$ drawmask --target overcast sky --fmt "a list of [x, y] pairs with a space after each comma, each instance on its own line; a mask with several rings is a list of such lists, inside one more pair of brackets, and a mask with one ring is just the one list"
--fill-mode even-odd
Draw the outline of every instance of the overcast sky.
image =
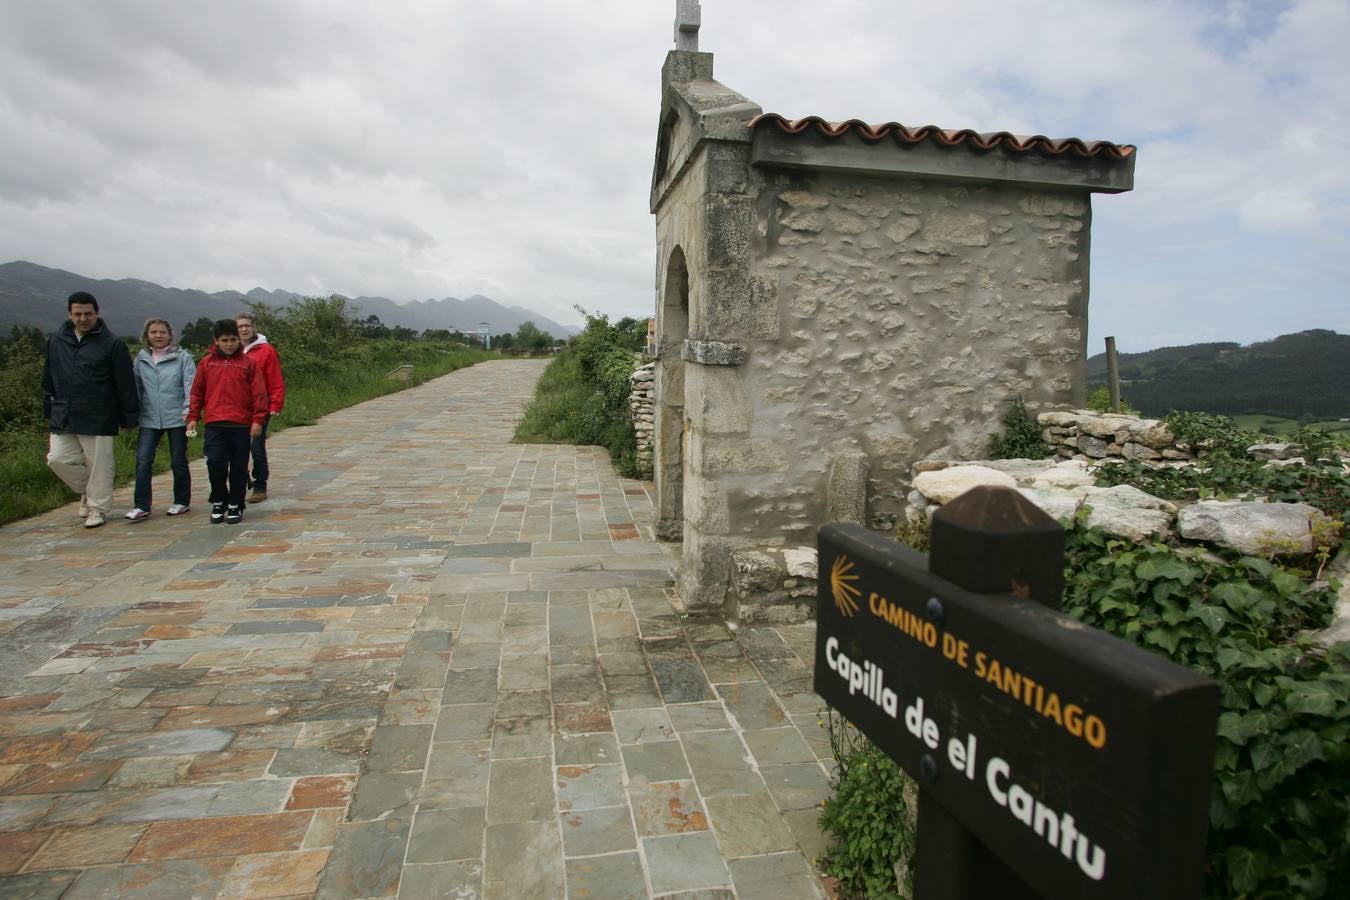
[[[380, 295], [399, 301], [479, 293], [571, 323], [574, 303], [615, 316], [651, 314], [654, 304], [654, 226], [647, 203], [659, 108], [659, 70], [672, 39], [675, 0], [243, 0], [191, 3], [172, 0], [0, 0], [0, 262], [23, 259], [100, 278], [136, 277], [175, 287]], [[1350, 201], [1349, 2], [1050, 2], [1046, 0], [703, 0], [700, 48], [714, 53], [717, 79], [773, 113], [1111, 140], [1140, 146], [1133, 193], [1094, 196], [1090, 350], [1114, 333], [1123, 352], [1205, 340], [1253, 341], [1316, 326], [1350, 333]]]

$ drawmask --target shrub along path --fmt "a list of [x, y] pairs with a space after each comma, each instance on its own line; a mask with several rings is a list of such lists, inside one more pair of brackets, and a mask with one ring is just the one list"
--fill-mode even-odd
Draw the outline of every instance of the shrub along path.
[[719, 887], [704, 896], [809, 897], [821, 893], [807, 860], [821, 854], [814, 806], [826, 793], [825, 746], [810, 685], [811, 628], [743, 629], [683, 620], [671, 603], [672, 547], [653, 543], [651, 485], [617, 478], [600, 448], [509, 444], [510, 432], [546, 361], [493, 361], [325, 417], [316, 427], [289, 429], [270, 442], [274, 473], [267, 502], [248, 508], [243, 526], [207, 525], [203, 466], [193, 464], [196, 504], [188, 516], [83, 530], [72, 505], [0, 530], [0, 896], [640, 897]]

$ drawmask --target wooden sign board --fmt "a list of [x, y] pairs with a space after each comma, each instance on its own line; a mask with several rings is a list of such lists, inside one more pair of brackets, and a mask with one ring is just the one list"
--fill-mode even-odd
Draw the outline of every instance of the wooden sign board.
[[928, 572], [926, 556], [856, 525], [828, 525], [819, 534], [819, 595], [814, 690], [880, 747], [987, 847], [1042, 896], [1053, 898], [1194, 898], [1200, 895], [1219, 690], [1208, 678], [1029, 600], [970, 593]]

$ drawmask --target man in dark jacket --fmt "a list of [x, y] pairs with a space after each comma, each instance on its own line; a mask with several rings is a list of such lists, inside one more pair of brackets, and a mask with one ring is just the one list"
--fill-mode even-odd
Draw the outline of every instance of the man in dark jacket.
[[48, 465], [73, 491], [81, 495], [80, 514], [87, 529], [104, 525], [110, 508], [114, 471], [113, 442], [119, 428], [128, 429], [137, 426], [139, 402], [130, 356], [125, 344], [110, 333], [100, 314], [95, 296], [81, 290], [68, 296], [68, 321], [48, 339], [42, 382], [44, 409], [50, 428]]

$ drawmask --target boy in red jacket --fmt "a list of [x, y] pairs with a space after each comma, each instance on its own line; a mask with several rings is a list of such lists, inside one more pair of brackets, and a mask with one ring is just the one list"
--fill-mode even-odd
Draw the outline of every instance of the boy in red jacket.
[[263, 377], [257, 365], [242, 352], [238, 328], [234, 320], [219, 320], [213, 326], [214, 347], [202, 358], [192, 384], [187, 424], [189, 433], [194, 431], [198, 420], [205, 420], [204, 450], [211, 488], [209, 499], [212, 504], [209, 522], [237, 524], [243, 520], [250, 440], [261, 433], [268, 410], [268, 397]]

